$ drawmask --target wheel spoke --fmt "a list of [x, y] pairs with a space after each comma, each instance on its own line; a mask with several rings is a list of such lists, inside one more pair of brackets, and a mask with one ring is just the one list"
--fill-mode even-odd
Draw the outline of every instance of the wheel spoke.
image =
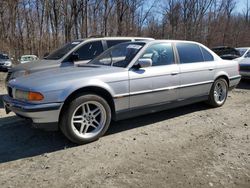
[[90, 108], [88, 102], [86, 105], [85, 103], [86, 108], [86, 112], [89, 113], [90, 112]]
[[89, 125], [86, 125], [84, 129], [84, 132], [82, 133], [86, 134], [89, 127]]
[[92, 111], [93, 117], [97, 118], [96, 117], [100, 114], [101, 114], [101, 110], [98, 108], [97, 108]]
[[83, 117], [81, 116], [74, 116], [73, 119], [73, 123], [82, 123], [83, 121]]
[[95, 128], [99, 127], [100, 125], [100, 123], [96, 120], [95, 119], [92, 124], [94, 125], [93, 123], [96, 123], [97, 125], [97, 127], [95, 126]]
[[96, 129], [98, 127], [92, 123], [91, 125], [90, 123], [90, 126]]
[[80, 128], [79, 133], [82, 134], [83, 130], [86, 126], [86, 124], [84, 123], [82, 123]]

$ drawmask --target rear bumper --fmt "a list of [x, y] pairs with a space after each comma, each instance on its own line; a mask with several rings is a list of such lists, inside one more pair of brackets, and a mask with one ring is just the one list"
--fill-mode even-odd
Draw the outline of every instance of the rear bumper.
[[246, 78], [250, 79], [250, 70], [248, 71], [240, 71], [240, 76], [241, 74], [242, 78]]
[[59, 116], [61, 108], [63, 104], [64, 103], [59, 103], [39, 104], [32, 104], [24, 102], [17, 101], [13, 99], [7, 95], [6, 94], [3, 98], [3, 102], [6, 110], [6, 113], [9, 113], [11, 111], [15, 113], [19, 116], [29, 119], [31, 119], [34, 124], [37, 125], [42, 124], [40, 125], [47, 124], [57, 124], [59, 120]]
[[241, 76], [239, 75], [237, 76], [231, 77], [229, 78], [230, 82], [229, 88], [232, 89], [236, 87], [239, 83], [241, 79]]

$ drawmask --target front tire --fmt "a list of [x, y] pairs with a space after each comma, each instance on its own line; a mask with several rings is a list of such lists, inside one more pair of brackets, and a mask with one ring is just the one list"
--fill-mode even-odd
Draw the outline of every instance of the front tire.
[[219, 107], [223, 105], [225, 102], [227, 98], [228, 94], [228, 84], [226, 80], [222, 78], [218, 78], [214, 83], [210, 91], [209, 99], [208, 102], [211, 106], [215, 107]]
[[104, 135], [108, 128], [110, 124], [111, 118], [111, 110], [106, 100], [99, 96], [94, 94], [85, 93], [79, 96], [72, 100], [62, 113], [60, 121], [60, 127], [64, 135], [70, 140], [75, 143], [80, 144], [85, 144], [94, 141], [98, 139], [103, 135]]

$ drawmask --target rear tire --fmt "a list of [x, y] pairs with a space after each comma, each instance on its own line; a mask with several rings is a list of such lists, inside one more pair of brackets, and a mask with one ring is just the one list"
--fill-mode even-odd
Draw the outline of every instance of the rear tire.
[[104, 135], [108, 128], [110, 124], [111, 118], [111, 110], [106, 100], [99, 96], [94, 94], [84, 93], [71, 101], [62, 113], [60, 121], [60, 127], [64, 135], [70, 140], [75, 143], [80, 144], [85, 144], [94, 141], [98, 139], [103, 135]]
[[228, 94], [228, 84], [226, 80], [222, 78], [218, 78], [214, 83], [211, 88], [209, 96], [208, 103], [209, 104], [214, 107], [218, 107], [222, 106], [225, 102], [227, 98]]

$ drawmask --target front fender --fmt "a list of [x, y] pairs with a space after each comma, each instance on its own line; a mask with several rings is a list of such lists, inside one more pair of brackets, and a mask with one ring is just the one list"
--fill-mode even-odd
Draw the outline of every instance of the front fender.
[[92, 79], [88, 81], [81, 84], [77, 83], [78, 84], [71, 84], [71, 86], [63, 90], [59, 96], [59, 101], [64, 101], [74, 92], [80, 89], [88, 87], [98, 87], [103, 89], [110, 93], [113, 98], [115, 95], [115, 93], [113, 89], [106, 83], [100, 80], [96, 79]]

